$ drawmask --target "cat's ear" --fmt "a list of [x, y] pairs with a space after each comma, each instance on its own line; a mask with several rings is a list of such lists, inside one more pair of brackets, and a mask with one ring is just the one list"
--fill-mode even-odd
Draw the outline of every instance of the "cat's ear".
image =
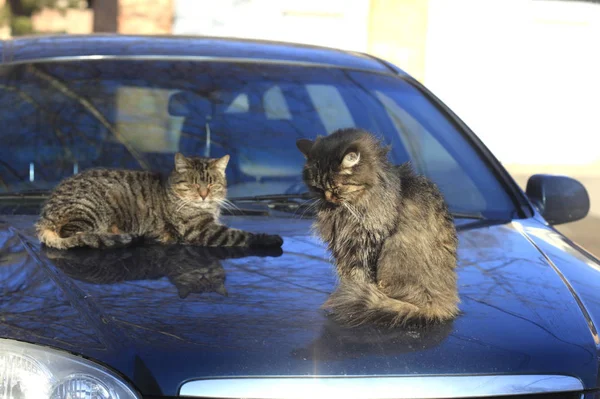
[[297, 139], [296, 144], [297, 148], [302, 152], [306, 159], [307, 158], [314, 144], [314, 142], [308, 139]]
[[385, 156], [386, 156], [391, 152], [392, 148], [391, 144], [389, 145], [382, 146], [382, 155]]
[[175, 170], [178, 172], [182, 172], [187, 169], [189, 168], [189, 164], [187, 160], [184, 155], [180, 153], [176, 153], [175, 156]]
[[224, 156], [212, 162], [214, 163], [211, 165], [222, 173], [224, 173], [230, 159], [230, 155], [224, 155]]
[[358, 164], [360, 160], [360, 153], [357, 151], [352, 151], [347, 153], [344, 157], [342, 161], [341, 166], [343, 169], [347, 169], [352, 167]]
[[221, 283], [218, 287], [215, 288], [215, 292], [223, 296], [227, 297], [228, 295], [228, 293], [224, 285], [224, 284]]

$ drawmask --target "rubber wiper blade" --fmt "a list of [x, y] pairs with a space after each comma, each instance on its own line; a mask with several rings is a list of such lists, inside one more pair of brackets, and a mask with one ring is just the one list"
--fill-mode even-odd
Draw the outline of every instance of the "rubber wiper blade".
[[254, 202], [277, 201], [282, 201], [305, 200], [316, 198], [311, 193], [305, 192], [306, 193], [290, 194], [274, 194], [254, 196], [238, 197], [234, 197], [229, 199], [230, 201], [239, 202]]
[[482, 220], [486, 220], [486, 217], [482, 214], [478, 212], [471, 213], [467, 212], [451, 212], [452, 217], [456, 219], [465, 219]]
[[269, 216], [269, 211], [267, 210], [239, 208], [231, 209], [233, 208], [222, 208], [221, 211], [223, 215], [230, 216]]
[[44, 197], [44, 198], [49, 196], [51, 192], [50, 190], [44, 190], [35, 189], [31, 190], [26, 190], [14, 192], [0, 192], [0, 198], [27, 198]]
[[[255, 196], [239, 197], [230, 198], [229, 200], [235, 202], [265, 202], [288, 203], [300, 205], [294, 200], [308, 200], [317, 198], [314, 194], [307, 192], [294, 194], [275, 194]], [[450, 212], [454, 219], [462, 219], [485, 220], [487, 219], [481, 212]]]
[[234, 203], [250, 203], [259, 204], [266, 207], [271, 210], [287, 213], [292, 213], [300, 215], [300, 217], [311, 216], [314, 214], [314, 203], [313, 199], [318, 199], [313, 194], [306, 192], [305, 193], [291, 194], [274, 194], [254, 196], [229, 198], [229, 200]]

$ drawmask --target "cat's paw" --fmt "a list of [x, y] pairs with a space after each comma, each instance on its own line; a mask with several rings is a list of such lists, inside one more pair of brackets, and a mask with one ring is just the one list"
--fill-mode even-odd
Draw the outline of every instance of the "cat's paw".
[[283, 253], [282, 248], [277, 246], [272, 246], [270, 247], [251, 247], [246, 250], [246, 256], [267, 257], [280, 257]]
[[253, 248], [277, 247], [281, 247], [283, 244], [283, 239], [279, 235], [261, 234], [254, 234], [249, 242], [249, 246]]

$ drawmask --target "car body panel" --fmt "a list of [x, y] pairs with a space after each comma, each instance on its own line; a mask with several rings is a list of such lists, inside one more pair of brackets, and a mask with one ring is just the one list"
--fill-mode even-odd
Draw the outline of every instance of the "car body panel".
[[[152, 262], [167, 267], [166, 257], [177, 257], [176, 253], [142, 247], [120, 250], [117, 261], [98, 251], [62, 252], [68, 261], [38, 245], [33, 229], [34, 216], [0, 216], [0, 250], [4, 255], [0, 267], [4, 295], [1, 310], [0, 336], [57, 347], [100, 361], [126, 376], [145, 395], [176, 395], [182, 383], [196, 378], [253, 376], [328, 375], [538, 374], [576, 375], [588, 389], [597, 385], [597, 346], [581, 305], [552, 266], [525, 234], [528, 229], [544, 227], [534, 220], [503, 223], [459, 220], [460, 251], [459, 280], [462, 313], [454, 322], [421, 329], [386, 331], [368, 327], [356, 330], [345, 329], [328, 320], [321, 306], [336, 284], [335, 274], [324, 245], [310, 234], [310, 220], [272, 217], [231, 217], [225, 221], [238, 228], [282, 234], [285, 241], [282, 256], [252, 256], [219, 261], [226, 274], [227, 297], [214, 292], [191, 293], [183, 300], [175, 284], [167, 278], [134, 279], [137, 270]], [[600, 285], [599, 267], [581, 263], [588, 285]], [[129, 271], [114, 278], [116, 267]], [[566, 260], [574, 257], [556, 246]], [[108, 271], [108, 280], [102, 280], [102, 266]], [[207, 264], [198, 256], [199, 269]]]
[[597, 329], [600, 324], [600, 302], [599, 287], [597, 277], [600, 270], [600, 262], [592, 255], [557, 231], [544, 225], [541, 221], [538, 225], [528, 224], [524, 226], [524, 232], [532, 242], [544, 255], [564, 280], [567, 285], [576, 295], [580, 302], [580, 306], [588, 316], [588, 319], [596, 344], [600, 346], [600, 338]]
[[375, 59], [364, 54], [314, 46], [264, 41], [207, 37], [161, 36], [95, 35], [86, 36], [63, 35], [16, 38], [4, 41], [0, 58], [5, 63], [26, 62], [34, 60], [94, 57], [125, 57], [134, 55], [138, 57], [207, 57], [270, 61], [284, 61], [327, 65], [346, 68], [367, 70], [383, 73], [393, 73], [389, 67]]
[[[522, 219], [500, 222], [459, 219], [459, 281], [461, 315], [453, 322], [420, 329], [412, 328], [389, 331], [372, 327], [345, 329], [328, 319], [321, 305], [336, 285], [336, 275], [324, 245], [311, 234], [310, 220], [280, 215], [226, 217], [224, 222], [238, 228], [282, 235], [285, 241], [282, 254], [210, 250], [187, 247], [138, 247], [107, 251], [86, 250], [59, 252], [42, 248], [34, 235], [34, 215], [0, 215], [0, 336], [62, 349], [88, 358], [114, 369], [146, 396], [177, 395], [183, 382], [201, 378], [264, 376], [357, 376], [558, 374], [579, 377], [586, 389], [598, 388], [598, 336], [596, 327], [600, 319], [600, 264], [547, 225], [499, 163], [453, 113], [438, 102], [493, 167], [522, 207]], [[365, 55], [317, 47], [233, 39], [135, 36], [93, 35], [20, 38], [0, 42], [0, 59], [3, 65], [45, 60], [129, 57], [220, 58], [261, 62], [292, 62], [406, 75], [394, 66]], [[225, 273], [224, 287], [216, 280]]]

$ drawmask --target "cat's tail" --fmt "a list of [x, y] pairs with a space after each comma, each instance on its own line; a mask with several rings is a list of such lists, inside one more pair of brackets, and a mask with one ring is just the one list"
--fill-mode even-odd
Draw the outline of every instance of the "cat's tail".
[[68, 249], [77, 247], [110, 248], [125, 247], [131, 245], [135, 242], [137, 237], [131, 234], [105, 234], [86, 232], [76, 234], [66, 237], [61, 237], [57, 232], [50, 228], [46, 227], [38, 227], [37, 234], [40, 241], [47, 246], [58, 249]]
[[456, 303], [440, 304], [431, 303], [424, 306], [420, 306], [407, 302], [389, 297], [384, 293], [373, 283], [358, 284], [354, 282], [342, 282], [335, 292], [330, 296], [323, 306], [331, 310], [332, 316], [335, 320], [343, 324], [354, 327], [368, 323], [372, 323], [392, 327], [402, 326], [410, 323], [429, 324], [452, 319], [458, 314], [458, 308]]

